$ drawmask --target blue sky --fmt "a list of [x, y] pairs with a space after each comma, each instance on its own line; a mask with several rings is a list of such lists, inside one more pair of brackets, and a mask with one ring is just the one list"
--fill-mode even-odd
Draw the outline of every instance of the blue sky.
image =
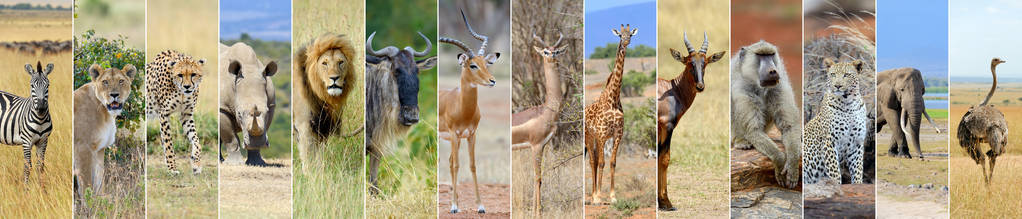
[[220, 35], [222, 39], [237, 39], [242, 32], [250, 34], [252, 37], [265, 40], [278, 41], [290, 41], [291, 37], [291, 6], [290, 1], [260, 0], [222, 0], [220, 3]]
[[633, 36], [629, 49], [641, 44], [656, 48], [657, 31], [656, 33], [656, 2], [649, 0], [636, 0], [604, 1], [589, 0], [585, 2], [585, 56], [589, 57], [592, 53], [595, 47], [601, 46], [605, 46], [609, 43], [617, 43], [620, 39], [611, 32], [612, 29], [619, 29], [621, 24], [630, 24], [632, 28], [639, 28], [637, 36]]
[[1006, 0], [956, 0], [951, 3], [950, 43], [951, 73], [952, 77], [990, 77], [990, 60], [994, 57], [999, 57], [1008, 62], [998, 66], [999, 77], [1022, 77], [1022, 39], [1022, 27], [1022, 1]]
[[919, 69], [927, 77], [947, 77], [948, 67], [948, 9], [947, 0], [880, 0], [878, 4], [878, 67], [880, 71], [903, 67], [913, 67]]

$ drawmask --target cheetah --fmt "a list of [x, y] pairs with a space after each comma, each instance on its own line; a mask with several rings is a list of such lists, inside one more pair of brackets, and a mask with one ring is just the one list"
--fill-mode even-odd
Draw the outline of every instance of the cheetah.
[[200, 156], [201, 146], [198, 141], [193, 115], [198, 96], [198, 87], [204, 73], [202, 68], [205, 63], [205, 59], [194, 59], [190, 56], [173, 50], [169, 50], [159, 53], [152, 62], [146, 64], [146, 98], [147, 102], [146, 113], [148, 118], [159, 116], [161, 141], [164, 150], [167, 166], [171, 173], [175, 175], [179, 173], [175, 168], [170, 118], [172, 113], [181, 113], [181, 122], [191, 146], [190, 156], [192, 163], [193, 174], [201, 174]]
[[803, 179], [806, 184], [811, 184], [819, 182], [828, 177], [837, 182], [841, 181], [841, 167], [846, 168], [852, 177], [852, 183], [861, 184], [863, 179], [863, 157], [864, 151], [863, 144], [868, 131], [867, 126], [868, 116], [864, 102], [858, 87], [859, 75], [863, 68], [863, 62], [859, 60], [837, 63], [828, 58], [825, 62], [828, 76], [828, 90], [825, 95], [816, 116], [812, 118], [806, 126], [803, 141], [804, 147], [803, 166]]

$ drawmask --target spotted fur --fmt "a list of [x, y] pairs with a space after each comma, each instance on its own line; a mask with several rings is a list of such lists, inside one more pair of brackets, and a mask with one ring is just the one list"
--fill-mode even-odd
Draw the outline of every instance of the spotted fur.
[[204, 59], [194, 59], [190, 56], [173, 50], [169, 50], [159, 53], [152, 62], [146, 64], [146, 95], [147, 101], [146, 112], [149, 118], [159, 116], [161, 139], [168, 168], [174, 174], [180, 173], [175, 169], [170, 118], [172, 113], [181, 113], [181, 122], [191, 146], [190, 158], [194, 174], [201, 173], [200, 157], [201, 145], [199, 144], [193, 116], [199, 93], [198, 87], [204, 73], [202, 68], [205, 63]]
[[808, 184], [816, 183], [828, 177], [841, 182], [841, 167], [847, 169], [852, 177], [851, 182], [857, 184], [862, 183], [863, 175], [863, 157], [864, 151], [863, 144], [867, 134], [868, 116], [863, 99], [858, 90], [858, 82], [862, 67], [862, 63], [859, 59], [851, 62], [834, 63], [829, 59], [825, 61], [828, 66], [828, 80], [829, 86], [819, 110], [806, 126], [803, 141], [804, 149], [803, 164], [803, 181]]

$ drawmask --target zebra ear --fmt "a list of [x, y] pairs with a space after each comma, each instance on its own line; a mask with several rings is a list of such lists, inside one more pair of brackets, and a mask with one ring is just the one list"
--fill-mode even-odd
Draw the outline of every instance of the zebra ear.
[[53, 63], [48, 63], [50, 64], [47, 64], [45, 71], [43, 73], [44, 75], [48, 75], [52, 72], [54, 65]]
[[102, 72], [102, 67], [98, 64], [92, 64], [87, 71], [90, 77], [94, 80], [99, 77], [101, 70]]
[[31, 75], [35, 72], [31, 64], [26, 64], [25, 67], [26, 72]]

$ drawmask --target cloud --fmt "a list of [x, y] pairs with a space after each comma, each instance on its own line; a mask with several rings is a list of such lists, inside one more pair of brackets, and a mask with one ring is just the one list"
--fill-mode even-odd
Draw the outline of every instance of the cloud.
[[985, 9], [988, 13], [995, 14], [1000, 12], [1000, 9], [997, 8], [992, 6], [988, 6], [986, 7], [985, 8]]

